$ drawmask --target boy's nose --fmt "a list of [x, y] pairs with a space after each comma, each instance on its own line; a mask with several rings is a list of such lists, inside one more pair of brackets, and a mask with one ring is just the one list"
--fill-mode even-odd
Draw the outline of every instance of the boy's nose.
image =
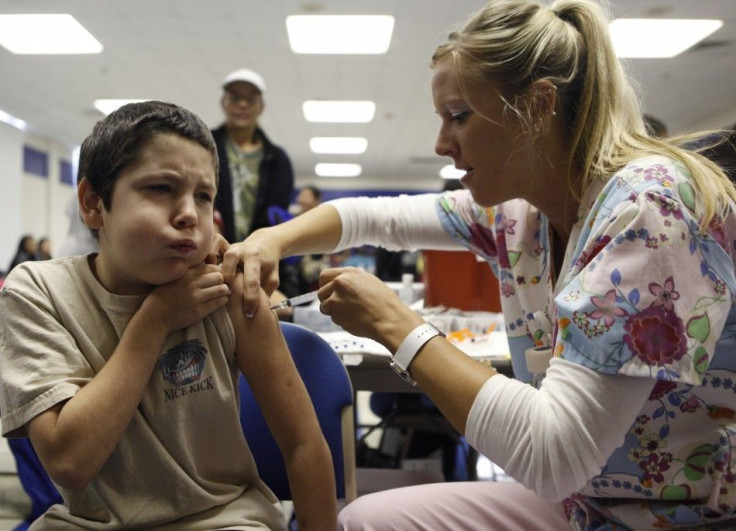
[[180, 203], [175, 215], [174, 224], [177, 228], [185, 228], [191, 226], [196, 225], [197, 221], [197, 215], [194, 203], [194, 201], [189, 199], [183, 199]]

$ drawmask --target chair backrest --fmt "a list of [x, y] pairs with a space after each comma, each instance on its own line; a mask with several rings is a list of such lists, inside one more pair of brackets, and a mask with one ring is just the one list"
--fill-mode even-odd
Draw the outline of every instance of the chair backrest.
[[[355, 462], [355, 438], [353, 408], [354, 395], [350, 379], [342, 361], [329, 344], [313, 331], [295, 324], [282, 322], [282, 331], [299, 373], [311, 398], [322, 430], [331, 452], [337, 488], [337, 497], [348, 503], [356, 497]], [[241, 424], [261, 477], [280, 500], [290, 500], [291, 496], [283, 458], [260, 411], [247, 381], [241, 375], [240, 386]]]

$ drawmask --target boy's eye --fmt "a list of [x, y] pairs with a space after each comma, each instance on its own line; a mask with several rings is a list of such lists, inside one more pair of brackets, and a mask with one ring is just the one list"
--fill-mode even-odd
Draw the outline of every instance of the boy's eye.
[[202, 192], [202, 193], [197, 194], [198, 199], [202, 201], [208, 202], [208, 203], [213, 201], [213, 197], [212, 194], [206, 192]]
[[171, 190], [171, 186], [167, 184], [153, 184], [148, 186], [148, 189], [153, 191], [160, 192], [167, 192]]

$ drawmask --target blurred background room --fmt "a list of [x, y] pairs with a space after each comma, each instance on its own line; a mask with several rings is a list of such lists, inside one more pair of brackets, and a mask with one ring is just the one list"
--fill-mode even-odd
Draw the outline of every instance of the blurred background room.
[[[87, 249], [93, 242], [69, 247], [69, 234], [79, 235], [78, 215], [74, 208], [78, 147], [98, 120], [125, 102], [152, 99], [170, 101], [194, 111], [213, 129], [222, 123], [223, 77], [240, 67], [258, 71], [267, 85], [260, 125], [288, 155], [293, 166], [294, 185], [289, 216], [305, 210], [299, 191], [313, 185], [319, 192], [318, 203], [345, 196], [374, 196], [435, 192], [452, 186], [463, 173], [433, 151], [439, 123], [431, 100], [429, 59], [434, 49], [460, 23], [486, 3], [482, 0], [287, 0], [262, 2], [235, 0], [128, 0], [120, 2], [95, 2], [87, 0], [0, 0], [0, 228], [0, 281], [17, 259], [44, 259]], [[638, 83], [644, 111], [671, 136], [715, 128], [734, 129], [736, 118], [736, 0], [610, 0], [617, 50]], [[362, 247], [340, 256], [315, 257], [325, 265], [355, 265], [375, 273], [401, 290], [403, 280], [413, 290], [407, 305], [426, 297], [427, 306], [451, 306], [469, 312], [498, 312], [497, 292], [478, 292], [490, 270], [467, 253], [463, 260], [419, 253], [393, 254]], [[11, 528], [14, 507], [27, 507], [27, 501], [17, 489], [13, 461], [2, 442], [0, 454], [0, 511], [10, 511]], [[367, 398], [359, 402], [361, 437], [382, 419], [369, 410]], [[498, 479], [503, 473], [482, 459], [470, 477]], [[444, 268], [462, 268], [462, 281], [443, 286]], [[304, 292], [315, 287], [314, 269], [300, 281]], [[329, 24], [309, 31], [301, 41], [297, 31], [306, 23]], [[373, 443], [372, 450], [399, 444], [384, 436]], [[627, 24], [640, 24], [648, 18], [653, 29], [630, 29]], [[504, 327], [489, 318], [482, 330]], [[683, 42], [669, 43], [673, 36], [686, 38]], [[646, 36], [641, 44], [632, 37]]]

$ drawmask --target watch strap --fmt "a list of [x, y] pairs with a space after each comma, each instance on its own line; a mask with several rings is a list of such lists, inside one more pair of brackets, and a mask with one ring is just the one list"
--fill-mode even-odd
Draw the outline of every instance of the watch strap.
[[397, 350], [390, 363], [391, 366], [400, 377], [415, 386], [416, 383], [411, 376], [408, 369], [414, 358], [423, 346], [431, 339], [439, 335], [444, 337], [445, 334], [430, 323], [423, 323], [410, 332], [400, 345]]

